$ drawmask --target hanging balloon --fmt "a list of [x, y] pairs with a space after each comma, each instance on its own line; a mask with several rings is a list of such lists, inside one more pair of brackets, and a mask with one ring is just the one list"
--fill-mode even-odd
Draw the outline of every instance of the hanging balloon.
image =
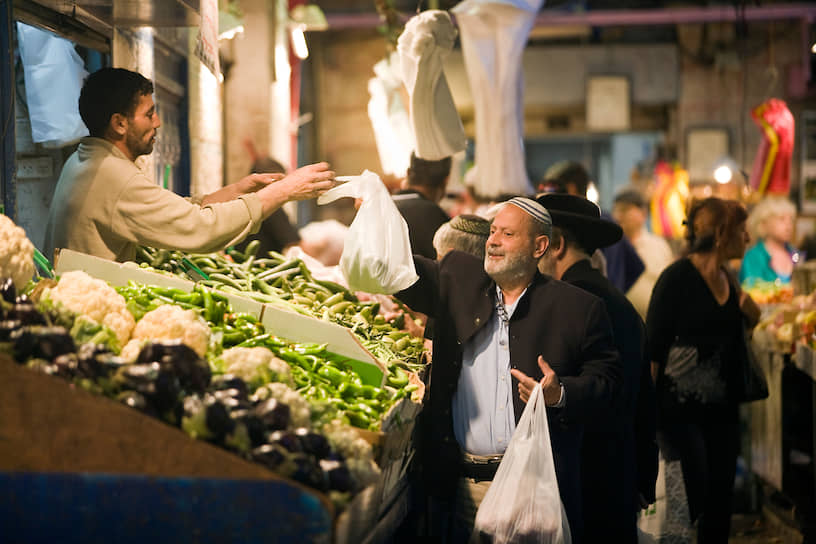
[[651, 226], [654, 233], [665, 238], [680, 239], [683, 235], [683, 222], [685, 218], [685, 207], [689, 192], [689, 181], [688, 172], [678, 166], [661, 160], [656, 164], [654, 173], [655, 187], [651, 203]]
[[763, 134], [754, 161], [750, 177], [750, 185], [753, 190], [761, 194], [789, 195], [790, 186], [790, 177], [792, 154], [795, 135], [795, 124], [793, 116], [784, 101], [772, 98], [753, 109], [751, 113], [753, 119]]

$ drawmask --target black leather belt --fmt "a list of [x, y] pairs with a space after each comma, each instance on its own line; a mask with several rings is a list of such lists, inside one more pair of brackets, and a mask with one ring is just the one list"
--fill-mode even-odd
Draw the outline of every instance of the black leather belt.
[[492, 481], [502, 459], [502, 455], [484, 456], [473, 455], [465, 452], [462, 459], [461, 468], [462, 476], [473, 479], [477, 481]]

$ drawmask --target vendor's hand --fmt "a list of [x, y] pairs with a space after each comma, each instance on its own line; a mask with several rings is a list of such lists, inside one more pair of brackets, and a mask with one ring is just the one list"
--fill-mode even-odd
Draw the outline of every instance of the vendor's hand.
[[317, 197], [340, 183], [334, 179], [335, 173], [327, 168], [330, 166], [326, 162], [322, 162], [305, 166], [298, 169], [284, 177], [279, 183], [285, 186], [288, 200], [304, 200]]
[[[561, 383], [556, 374], [541, 355], [538, 358], [538, 364], [542, 371], [543, 376], [540, 381], [546, 405], [551, 406], [557, 404], [561, 397]], [[526, 403], [528, 400], [537, 382], [532, 378], [517, 369], [511, 369], [511, 375], [517, 379], [519, 383], [518, 387], [521, 400]]]
[[236, 183], [236, 189], [239, 194], [246, 194], [253, 193], [265, 187], [270, 184], [283, 179], [286, 175], [278, 173], [271, 174], [261, 173], [257, 173], [246, 176]]

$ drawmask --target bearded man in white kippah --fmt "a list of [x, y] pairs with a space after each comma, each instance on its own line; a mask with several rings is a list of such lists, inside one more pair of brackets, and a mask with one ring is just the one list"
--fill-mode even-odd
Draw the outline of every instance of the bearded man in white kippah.
[[582, 290], [538, 273], [537, 264], [548, 248], [552, 222], [548, 211], [535, 200], [519, 197], [507, 201], [492, 221], [484, 260], [453, 250], [438, 262], [414, 255], [419, 281], [396, 296], [412, 308], [436, 318], [429, 396], [417, 426], [418, 471], [420, 487], [430, 500], [428, 534], [434, 541], [468, 542], [478, 506], [488, 488], [534, 386], [541, 383], [548, 412], [551, 442], [560, 494], [569, 522], [573, 542], [581, 542], [582, 525], [580, 465], [580, 447], [584, 422], [609, 409], [619, 389], [622, 373], [618, 353], [614, 347], [610, 323], [601, 300]]

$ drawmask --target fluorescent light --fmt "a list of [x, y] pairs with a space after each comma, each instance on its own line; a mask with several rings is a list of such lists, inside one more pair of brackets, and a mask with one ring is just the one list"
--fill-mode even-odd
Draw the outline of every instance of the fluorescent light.
[[304, 32], [304, 25], [292, 24], [290, 27], [290, 31], [293, 49], [296, 56], [302, 60], [307, 58], [309, 54]]

